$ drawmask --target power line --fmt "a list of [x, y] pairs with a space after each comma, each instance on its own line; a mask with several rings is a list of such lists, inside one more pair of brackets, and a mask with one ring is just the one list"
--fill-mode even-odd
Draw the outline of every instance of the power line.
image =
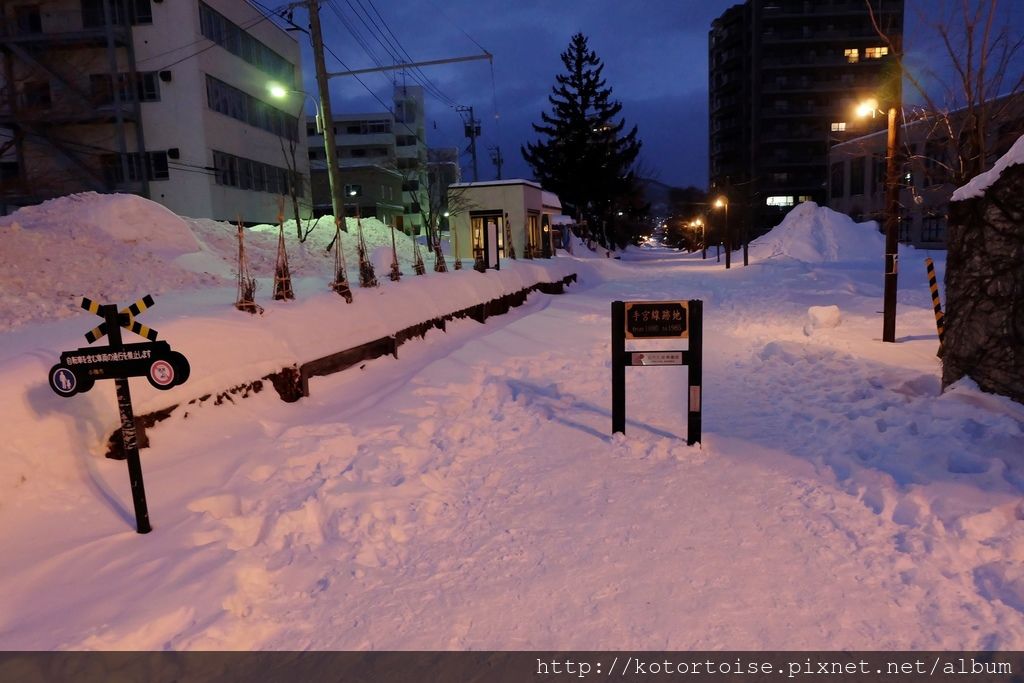
[[[457, 106], [456, 102], [437, 87], [423, 71], [418, 67], [413, 66], [413, 71], [418, 74], [422, 80], [417, 79], [426, 89], [451, 107]], [[401, 42], [391, 29], [378, 10], [372, 0], [367, 0], [367, 2], [379, 20], [384, 29], [391, 38], [401, 54], [405, 56], [407, 62], [411, 62], [415, 61], [404, 47]], [[355, 0], [371, 20], [374, 25], [378, 26], [363, 5], [362, 0]]]

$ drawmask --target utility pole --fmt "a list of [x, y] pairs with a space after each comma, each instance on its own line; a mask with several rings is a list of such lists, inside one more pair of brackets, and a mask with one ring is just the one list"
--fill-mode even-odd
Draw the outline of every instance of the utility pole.
[[472, 160], [473, 182], [478, 182], [478, 171], [476, 145], [476, 139], [480, 134], [481, 130], [480, 125], [480, 121], [474, 118], [474, 110], [472, 106], [460, 106], [455, 109], [461, 113], [468, 113], [468, 118], [464, 117], [464, 126], [465, 136], [470, 139], [470, 151]]
[[[900, 175], [899, 155], [901, 122], [897, 119], [902, 108], [902, 79], [898, 71], [892, 80], [892, 101], [888, 109], [886, 197], [885, 231], [886, 235], [883, 313], [883, 342], [895, 342], [898, 265], [898, 238]], [[894, 45], [898, 61], [902, 56], [902, 45], [898, 37]]]
[[489, 150], [492, 162], [496, 167], [497, 175], [497, 180], [502, 180], [502, 172], [503, 158], [500, 146], [494, 146], [489, 148]]
[[344, 203], [341, 195], [342, 187], [336, 155], [337, 151], [334, 133], [333, 119], [331, 111], [330, 96], [319, 13], [319, 0], [306, 0], [306, 6], [309, 14], [310, 32], [320, 104], [320, 112], [323, 128], [325, 152], [333, 215], [341, 220], [339, 225], [346, 231], [344, 219]]

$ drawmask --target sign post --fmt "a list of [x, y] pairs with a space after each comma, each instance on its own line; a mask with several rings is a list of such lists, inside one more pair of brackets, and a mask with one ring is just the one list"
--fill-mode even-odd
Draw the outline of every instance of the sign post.
[[[127, 461], [138, 534], [144, 534], [152, 531], [146, 500], [128, 377], [145, 375], [153, 387], [165, 391], [188, 380], [190, 369], [186, 356], [171, 350], [167, 342], [157, 342], [157, 331], [136, 322], [135, 317], [154, 305], [153, 298], [147, 295], [122, 311], [112, 304], [101, 305], [84, 297], [81, 307], [105, 319], [103, 323], [85, 334], [90, 344], [107, 334], [110, 339], [107, 347], [87, 347], [61, 353], [60, 363], [51, 368], [49, 375], [50, 386], [59, 396], [68, 397], [90, 390], [97, 379], [114, 379], [121, 426], [120, 430], [123, 458]], [[121, 335], [122, 327], [148, 339], [148, 343], [124, 344]]]
[[[611, 343], [612, 363], [612, 433], [625, 433], [625, 367], [630, 366], [688, 366], [687, 417], [687, 444], [692, 445], [701, 441], [702, 329], [702, 300], [686, 300], [681, 301], [646, 301], [632, 302], [614, 301], [611, 305], [612, 337]], [[679, 339], [688, 338], [690, 348], [683, 350], [644, 351], [625, 351], [625, 339]]]

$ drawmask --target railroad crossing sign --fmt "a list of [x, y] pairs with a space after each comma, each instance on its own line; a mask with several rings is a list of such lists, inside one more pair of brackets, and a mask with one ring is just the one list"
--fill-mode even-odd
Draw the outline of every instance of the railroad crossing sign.
[[[155, 305], [152, 297], [147, 295], [120, 311], [115, 304], [100, 304], [88, 298], [82, 299], [82, 308], [103, 318], [104, 322], [84, 334], [90, 345], [104, 336], [110, 337], [106, 347], [85, 347], [61, 353], [60, 362], [49, 371], [49, 385], [61, 397], [70, 397], [90, 390], [97, 379], [114, 379], [121, 422], [122, 451], [129, 470], [138, 533], [147, 533], [151, 530], [138, 451], [136, 429], [129, 388], [128, 378], [145, 376], [154, 388], [165, 390], [184, 383], [189, 378], [190, 366], [185, 356], [172, 350], [166, 341], [157, 341], [158, 332], [138, 322], [135, 317]], [[122, 328], [146, 338], [148, 342], [123, 344], [121, 337]]]
[[[679, 366], [686, 365], [688, 369], [687, 416], [687, 444], [691, 445], [701, 441], [702, 327], [702, 300], [683, 300], [679, 301], [645, 301], [629, 302], [615, 301], [611, 303], [612, 345], [612, 431], [625, 433], [625, 367]], [[688, 350], [625, 351], [625, 339], [679, 339], [688, 338]]]

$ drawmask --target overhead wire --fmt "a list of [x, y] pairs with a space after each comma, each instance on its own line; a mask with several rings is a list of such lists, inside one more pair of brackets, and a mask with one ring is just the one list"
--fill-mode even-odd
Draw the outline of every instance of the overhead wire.
[[[363, 0], [356, 0], [357, 3], [379, 32], [382, 28], [389, 35], [400, 55], [404, 56], [406, 62], [412, 63], [414, 60], [377, 9], [372, 0], [366, 1], [378, 19], [373, 18], [363, 4]], [[438, 99], [450, 107], [458, 106], [454, 100], [446, 94], [417, 66], [411, 67], [413, 78]], [[350, 5], [352, 0], [346, 0]]]

